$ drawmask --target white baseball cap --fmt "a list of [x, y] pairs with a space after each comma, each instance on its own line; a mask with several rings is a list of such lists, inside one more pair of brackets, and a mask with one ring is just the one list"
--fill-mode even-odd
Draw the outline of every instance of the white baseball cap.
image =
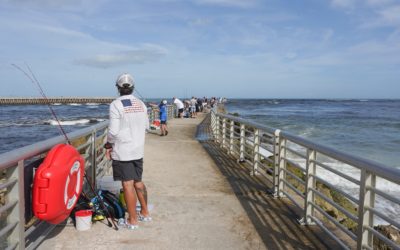
[[163, 100], [162, 102], [163, 104], [167, 104], [167, 100]]
[[134, 87], [134, 81], [133, 77], [129, 74], [128, 73], [124, 73], [120, 75], [119, 75], [116, 81], [116, 85], [117, 85], [122, 88], [124, 87], [128, 87], [129, 88]]

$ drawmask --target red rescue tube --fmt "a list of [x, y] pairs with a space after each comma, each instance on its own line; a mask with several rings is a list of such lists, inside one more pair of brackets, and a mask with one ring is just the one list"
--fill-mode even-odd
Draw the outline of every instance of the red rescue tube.
[[72, 145], [58, 144], [51, 149], [43, 162], [36, 171], [33, 184], [33, 191], [32, 195], [33, 211], [35, 216], [40, 219], [48, 222], [52, 224], [57, 224], [65, 220], [69, 215], [71, 211], [75, 206], [77, 202], [82, 190], [84, 170], [84, 160]]

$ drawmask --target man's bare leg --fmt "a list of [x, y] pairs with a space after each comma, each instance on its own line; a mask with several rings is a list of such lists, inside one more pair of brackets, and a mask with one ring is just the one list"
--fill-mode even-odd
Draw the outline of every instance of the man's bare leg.
[[130, 224], [137, 225], [138, 221], [136, 211], [136, 207], [137, 199], [135, 190], [134, 186], [136, 183], [132, 180], [128, 181], [122, 181], [122, 184], [124, 192], [124, 196], [129, 216], [128, 219], [128, 223]]
[[165, 135], [165, 129], [164, 124], [161, 124], [160, 128], [161, 132], [161, 135]]
[[140, 210], [141, 215], [145, 216], [145, 217], [149, 216], [148, 206], [147, 201], [147, 191], [146, 187], [143, 182], [135, 182], [134, 185], [136, 190], [137, 196], [141, 205], [141, 212]]

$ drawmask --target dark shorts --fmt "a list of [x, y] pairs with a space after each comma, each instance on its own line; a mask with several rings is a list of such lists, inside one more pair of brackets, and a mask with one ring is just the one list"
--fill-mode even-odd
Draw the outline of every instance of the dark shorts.
[[168, 121], [160, 121], [160, 124], [165, 124], [166, 126], [167, 122]]
[[182, 109], [178, 109], [178, 113], [180, 114], [183, 113], [183, 107]]
[[115, 181], [128, 181], [132, 180], [140, 182], [142, 180], [143, 166], [143, 157], [142, 159], [129, 161], [121, 161], [113, 160], [112, 164], [113, 172], [113, 176]]

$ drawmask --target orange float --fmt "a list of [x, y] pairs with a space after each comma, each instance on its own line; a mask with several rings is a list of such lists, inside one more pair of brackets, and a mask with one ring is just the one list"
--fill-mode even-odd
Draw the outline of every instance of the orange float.
[[52, 224], [57, 224], [65, 220], [75, 206], [82, 191], [84, 172], [84, 160], [73, 146], [64, 144], [58, 144], [51, 149], [43, 162], [36, 171], [33, 184], [33, 191], [32, 195], [33, 211], [35, 216], [40, 219], [48, 222]]

